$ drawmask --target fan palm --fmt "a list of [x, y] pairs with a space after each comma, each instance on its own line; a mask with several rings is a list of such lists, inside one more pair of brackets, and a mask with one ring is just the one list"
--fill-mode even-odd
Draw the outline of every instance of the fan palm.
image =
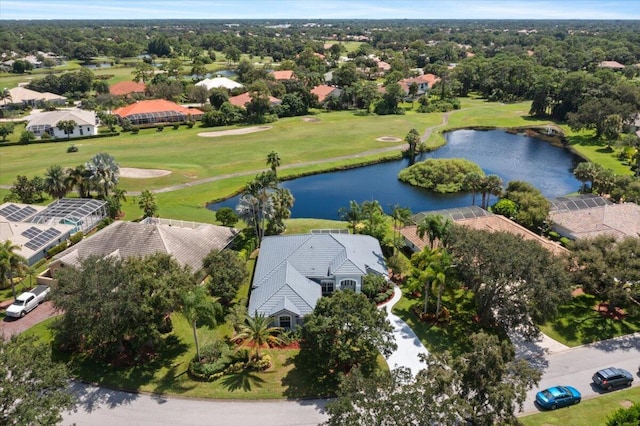
[[95, 183], [101, 196], [105, 199], [108, 195], [109, 189], [117, 185], [119, 176], [119, 165], [112, 156], [107, 153], [98, 153], [86, 164], [86, 168], [91, 172], [92, 179]]
[[62, 166], [57, 164], [49, 167], [44, 174], [44, 180], [43, 184], [45, 192], [54, 198], [60, 199], [65, 197], [69, 189], [69, 182], [67, 181], [67, 177]]
[[198, 362], [201, 359], [199, 341], [197, 331], [197, 323], [200, 322], [210, 325], [215, 325], [217, 316], [221, 315], [222, 308], [218, 301], [209, 295], [205, 287], [197, 286], [194, 289], [187, 292], [182, 295], [182, 300], [181, 313], [192, 327]]

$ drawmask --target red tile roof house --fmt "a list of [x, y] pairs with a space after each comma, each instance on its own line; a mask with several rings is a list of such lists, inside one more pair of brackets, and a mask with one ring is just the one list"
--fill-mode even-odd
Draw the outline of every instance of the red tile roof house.
[[295, 79], [294, 71], [290, 70], [282, 70], [280, 71], [272, 71], [272, 74], [275, 80], [280, 80], [278, 81], [285, 80], [291, 80]]
[[195, 120], [200, 120], [204, 113], [198, 109], [192, 108], [186, 108], [164, 99], [157, 99], [155, 100], [147, 100], [139, 101], [130, 105], [114, 110], [113, 114], [118, 116], [122, 120], [127, 119], [134, 125], [138, 125], [173, 122], [184, 122], [190, 119]]
[[335, 87], [326, 85], [320, 85], [313, 88], [310, 92], [318, 97], [318, 101], [321, 105], [323, 103], [331, 97], [340, 96], [341, 90]]
[[416, 83], [418, 87], [418, 92], [417, 90], [416, 96], [420, 96], [428, 92], [429, 88], [430, 90], [436, 82], [440, 81], [440, 78], [439, 78], [433, 74], [426, 74], [413, 78], [409, 78], [401, 80], [398, 82], [405, 92], [407, 94], [409, 94], [409, 88], [412, 83]]
[[130, 95], [135, 93], [139, 93], [144, 94], [146, 90], [146, 86], [144, 83], [131, 81], [124, 81], [113, 84], [109, 89], [109, 94], [116, 96], [125, 96]]
[[[228, 101], [233, 105], [240, 107], [245, 108], [247, 103], [251, 102], [251, 98], [249, 92], [244, 93], [236, 96], [231, 97]], [[271, 96], [268, 97], [272, 106], [281, 104], [283, 102], [279, 99]]]

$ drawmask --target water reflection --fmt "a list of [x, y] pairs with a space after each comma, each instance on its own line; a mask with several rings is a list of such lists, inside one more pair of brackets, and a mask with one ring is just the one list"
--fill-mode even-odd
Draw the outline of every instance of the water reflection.
[[[338, 219], [338, 209], [348, 206], [350, 199], [360, 203], [367, 200], [377, 200], [388, 213], [395, 204], [410, 208], [413, 212], [466, 206], [471, 205], [472, 194], [434, 194], [401, 182], [396, 178], [399, 171], [408, 166], [408, 160], [399, 160], [355, 169], [309, 176], [285, 182], [281, 185], [291, 190], [296, 202], [292, 210], [292, 218], [309, 218]], [[578, 190], [581, 184], [573, 176], [572, 171], [579, 159], [567, 150], [537, 139], [521, 135], [510, 134], [500, 130], [485, 131], [471, 130], [458, 130], [445, 135], [448, 143], [436, 151], [424, 155], [417, 160], [429, 158], [465, 158], [480, 165], [486, 174], [498, 174], [505, 183], [512, 180], [522, 180], [530, 182], [549, 198], [565, 195]], [[239, 196], [208, 206], [212, 211], [222, 207], [236, 208]]]

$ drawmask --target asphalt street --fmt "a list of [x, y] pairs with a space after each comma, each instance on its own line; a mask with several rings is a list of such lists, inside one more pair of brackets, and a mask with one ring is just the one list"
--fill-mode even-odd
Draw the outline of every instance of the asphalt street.
[[[302, 426], [316, 425], [328, 419], [324, 409], [326, 400], [290, 401], [217, 401], [186, 399], [114, 391], [78, 383], [74, 385], [74, 390], [80, 397], [80, 403], [75, 412], [64, 414], [64, 425], [110, 426], [115, 424], [143, 426], [159, 425], [184, 426], [214, 425], [219, 426]], [[547, 354], [531, 355], [531, 361], [545, 370], [539, 387], [530, 391], [524, 409], [525, 414], [537, 412], [534, 402], [536, 390], [556, 385], [572, 385], [582, 393], [585, 400], [604, 393], [591, 386], [591, 377], [596, 370], [612, 366], [622, 367], [632, 372], [636, 378], [632, 386], [640, 386], [638, 371], [640, 364], [640, 332], [636, 334]]]

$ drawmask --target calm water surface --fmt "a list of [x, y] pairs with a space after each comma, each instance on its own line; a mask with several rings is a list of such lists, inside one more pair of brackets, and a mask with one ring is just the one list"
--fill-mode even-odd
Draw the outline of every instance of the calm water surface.
[[[367, 200], [377, 200], [388, 213], [396, 204], [411, 209], [414, 213], [422, 211], [467, 206], [471, 205], [472, 194], [435, 194], [400, 182], [397, 177], [399, 171], [408, 166], [408, 160], [399, 160], [353, 169], [310, 176], [284, 182], [282, 186], [289, 189], [295, 198], [292, 218], [309, 218], [338, 219], [338, 210], [348, 206], [351, 199], [361, 203]], [[486, 173], [499, 175], [506, 184], [512, 180], [521, 180], [529, 182], [539, 189], [548, 198], [560, 196], [576, 191], [580, 188], [580, 182], [573, 177], [572, 171], [579, 159], [567, 150], [537, 139], [521, 135], [513, 135], [500, 130], [483, 131], [473, 130], [459, 130], [445, 134], [448, 143], [434, 152], [423, 155], [420, 159], [435, 158], [465, 158], [478, 164]], [[235, 208], [238, 203], [239, 195], [219, 203], [209, 205], [208, 209], [215, 210], [221, 207]]]

